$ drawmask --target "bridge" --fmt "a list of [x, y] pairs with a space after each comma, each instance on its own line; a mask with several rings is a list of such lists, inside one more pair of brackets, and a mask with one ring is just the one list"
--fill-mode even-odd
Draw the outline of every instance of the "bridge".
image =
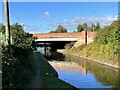
[[75, 45], [76, 46], [84, 44], [87, 44], [93, 42], [93, 39], [96, 33], [97, 32], [89, 32], [83, 31], [81, 32], [77, 32], [63, 33], [45, 33], [37, 34], [33, 34], [34, 37], [35, 35], [38, 39], [37, 38], [36, 42], [72, 42], [72, 41], [76, 42]]
[[79, 32], [75, 33], [49, 33], [37, 34], [33, 34], [34, 37], [35, 35], [38, 39], [37, 38], [36, 42], [39, 41], [37, 42], [42, 41], [40, 42], [48, 41], [46, 42], [53, 41], [77, 41], [78, 39], [81, 35], [81, 33]]

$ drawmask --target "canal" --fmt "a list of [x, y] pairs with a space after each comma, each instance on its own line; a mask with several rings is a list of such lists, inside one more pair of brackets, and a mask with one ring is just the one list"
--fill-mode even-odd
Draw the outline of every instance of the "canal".
[[[53, 60], [53, 59], [50, 61], [49, 62], [56, 70], [58, 72], [59, 78], [60, 79], [78, 88], [115, 88], [119, 87], [119, 82], [118, 77], [119, 71], [116, 69], [111, 68], [100, 64], [98, 64], [94, 62], [92, 62], [82, 58], [72, 56], [68, 54], [62, 55], [63, 54], [59, 54], [59, 56], [55, 55], [55, 52], [54, 55], [52, 54], [55, 58], [54, 59], [57, 57], [58, 59], [55, 59], [58, 61]], [[58, 58], [64, 59], [62, 60], [58, 60], [60, 59]]]

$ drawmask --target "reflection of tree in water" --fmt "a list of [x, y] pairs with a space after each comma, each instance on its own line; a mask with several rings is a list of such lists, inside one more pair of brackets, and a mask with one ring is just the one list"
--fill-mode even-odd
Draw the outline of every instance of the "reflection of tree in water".
[[108, 68], [104, 66], [93, 62], [87, 61], [84, 59], [80, 59], [80, 58], [69, 55], [66, 55], [65, 60], [69, 61], [73, 61], [77, 62], [77, 65], [78, 63], [81, 67], [81, 65], [85, 67], [86, 67], [86, 69], [92, 73], [93, 73], [97, 80], [105, 85], [116, 87], [120, 86], [119, 85], [119, 84], [118, 80], [119, 82], [118, 78], [119, 80], [118, 75], [118, 71], [116, 71], [110, 68]]
[[64, 61], [65, 59], [65, 55], [64, 55], [61, 53], [54, 51], [49, 52], [51, 53], [49, 59], [50, 60], [60, 61]]

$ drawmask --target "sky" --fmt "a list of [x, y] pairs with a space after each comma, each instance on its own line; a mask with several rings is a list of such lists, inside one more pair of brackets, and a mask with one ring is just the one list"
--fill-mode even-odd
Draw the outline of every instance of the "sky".
[[[24, 28], [26, 32], [33, 33], [47, 33], [51, 31], [56, 29], [58, 25], [61, 25], [65, 27], [70, 32], [77, 31], [77, 29], [76, 27], [80, 24], [86, 23], [89, 25], [91, 25], [93, 23], [99, 22], [102, 28], [103, 27], [107, 25], [108, 25], [115, 20], [118, 14], [118, 2], [9, 2], [10, 23], [11, 25], [17, 22], [21, 24]], [[0, 20], [3, 24], [5, 23], [4, 16], [4, 6], [2, 2], [2, 20]]]

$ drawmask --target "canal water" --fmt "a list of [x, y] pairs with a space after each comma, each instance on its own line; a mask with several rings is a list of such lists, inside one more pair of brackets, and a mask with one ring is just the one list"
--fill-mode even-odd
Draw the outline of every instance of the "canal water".
[[64, 61], [49, 61], [49, 62], [56, 70], [58, 72], [59, 78], [60, 79], [78, 88], [117, 88], [119, 87], [118, 76], [119, 71], [115, 69], [99, 64], [89, 61], [88, 60], [77, 57], [76, 57], [66, 54], [64, 58]]
[[44, 53], [44, 47], [37, 47], [37, 50], [41, 52], [43, 55]]

